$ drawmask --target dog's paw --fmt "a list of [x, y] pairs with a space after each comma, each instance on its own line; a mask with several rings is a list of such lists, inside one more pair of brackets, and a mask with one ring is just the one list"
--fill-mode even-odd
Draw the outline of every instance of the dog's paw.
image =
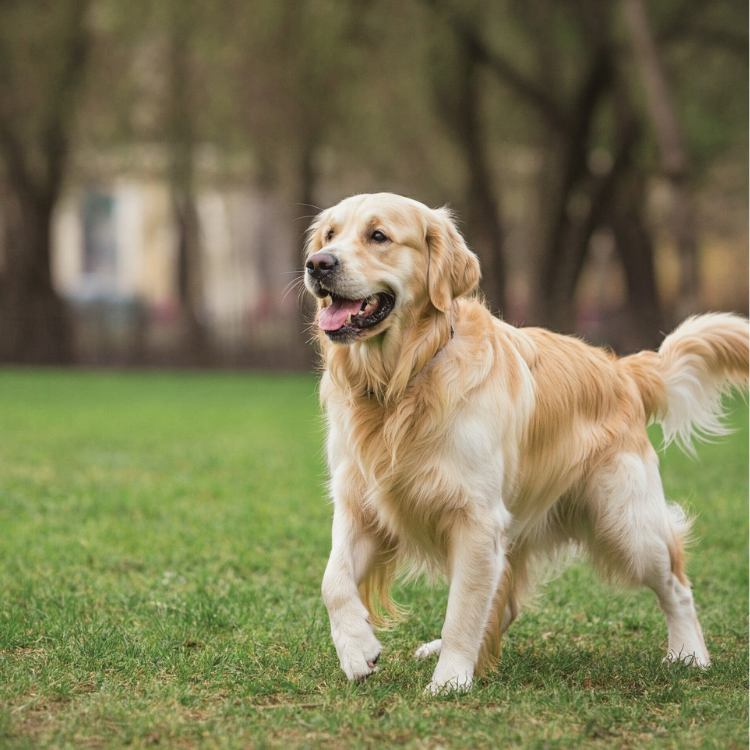
[[473, 681], [472, 677], [468, 675], [457, 676], [453, 679], [445, 682], [433, 680], [428, 684], [424, 691], [428, 695], [443, 695], [455, 693], [465, 693], [470, 691], [472, 687]]
[[341, 665], [347, 677], [351, 681], [361, 681], [378, 671], [377, 663], [380, 656], [381, 647], [378, 641], [373, 636], [372, 641], [365, 649], [361, 646], [352, 646], [348, 647], [339, 654]]
[[677, 653], [673, 650], [670, 650], [667, 655], [662, 659], [662, 663], [668, 664], [680, 662], [704, 670], [708, 669], [711, 664], [708, 654], [704, 651], [701, 653], [688, 653], [684, 651]]
[[381, 645], [373, 633], [370, 624], [363, 621], [362, 626], [358, 628], [356, 632], [340, 633], [334, 633], [334, 642], [342, 668], [349, 680], [362, 680], [377, 671], [376, 665], [381, 653]]
[[473, 666], [462, 659], [445, 659], [447, 655], [444, 651], [437, 665], [431, 681], [425, 689], [426, 694], [435, 695], [453, 693], [461, 693], [470, 691], [473, 683]]
[[414, 658], [420, 659], [424, 659], [434, 655], [439, 655], [441, 650], [442, 640], [438, 639], [424, 644], [417, 649], [414, 654]]

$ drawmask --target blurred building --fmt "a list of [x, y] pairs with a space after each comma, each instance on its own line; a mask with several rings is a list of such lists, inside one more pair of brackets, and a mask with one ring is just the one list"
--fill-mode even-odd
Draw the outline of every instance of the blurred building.
[[[57, 208], [53, 227], [53, 276], [58, 290], [68, 299], [75, 314], [78, 354], [84, 362], [170, 361], [177, 350], [180, 337], [176, 250], [177, 242], [169, 186], [165, 180], [128, 176], [76, 185], [69, 189]], [[252, 363], [269, 349], [281, 349], [298, 339], [299, 318], [297, 292], [293, 283], [299, 273], [299, 225], [289, 213], [288, 202], [269, 193], [231, 186], [198, 190], [196, 200], [201, 230], [203, 304], [200, 315], [216, 347], [219, 361]]]
[[[53, 237], [53, 275], [56, 286], [69, 302], [75, 318], [76, 354], [79, 361], [92, 364], [185, 364], [177, 282], [177, 235], [163, 152], [156, 147], [117, 155], [83, 153], [55, 214]], [[201, 154], [195, 198], [200, 226], [202, 304], [198, 312], [212, 344], [211, 361], [218, 365], [284, 366], [299, 363], [305, 346], [299, 291], [301, 237], [312, 209], [295, 203], [284, 191], [257, 187], [218, 169], [208, 150]], [[517, 325], [531, 322], [535, 296], [534, 269], [538, 266], [541, 243], [537, 186], [543, 166], [537, 153], [511, 145], [499, 150], [497, 168], [504, 176], [505, 247], [508, 275], [505, 318]], [[704, 230], [700, 250], [703, 309], [733, 309], [747, 313], [747, 227], [737, 234], [738, 216], [745, 211], [724, 193], [699, 192], [698, 208]], [[607, 231], [593, 235], [588, 260], [578, 288], [576, 329], [594, 343], [609, 343], [625, 351], [631, 347], [627, 332], [627, 294], [623, 271]], [[649, 187], [649, 214], [654, 237], [659, 293], [667, 307], [675, 302], [679, 272], [677, 254], [668, 229], [668, 193], [657, 179]], [[355, 185], [341, 185], [332, 174], [317, 187], [326, 206], [357, 190]]]

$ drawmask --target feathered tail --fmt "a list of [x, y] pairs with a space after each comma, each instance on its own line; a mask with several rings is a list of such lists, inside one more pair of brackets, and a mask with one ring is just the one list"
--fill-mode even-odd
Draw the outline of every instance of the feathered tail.
[[661, 424], [666, 445], [675, 440], [686, 453], [694, 454], [693, 438], [709, 438], [726, 434], [728, 430], [723, 421], [722, 397], [734, 388], [746, 391], [748, 384], [750, 327], [747, 319], [729, 313], [712, 313], [689, 318], [664, 340], [658, 352], [647, 351], [624, 358], [621, 363], [638, 385], [648, 417]]

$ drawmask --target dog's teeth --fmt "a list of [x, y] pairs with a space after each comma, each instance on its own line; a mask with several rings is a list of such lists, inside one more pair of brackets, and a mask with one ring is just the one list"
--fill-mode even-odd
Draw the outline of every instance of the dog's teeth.
[[350, 324], [352, 319], [352, 315], [350, 312], [347, 316], [346, 320], [346, 324]]

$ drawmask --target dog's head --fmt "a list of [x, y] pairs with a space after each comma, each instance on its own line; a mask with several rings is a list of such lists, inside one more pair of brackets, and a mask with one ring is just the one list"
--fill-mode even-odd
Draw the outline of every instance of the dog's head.
[[382, 193], [352, 197], [319, 214], [311, 228], [305, 259], [305, 286], [320, 301], [317, 322], [327, 339], [337, 344], [350, 344], [376, 336], [412, 318], [416, 311], [429, 308], [433, 314], [447, 313], [454, 299], [471, 291], [480, 279], [478, 259], [467, 247], [448, 210], [442, 209], [433, 210], [416, 201], [391, 194]]

